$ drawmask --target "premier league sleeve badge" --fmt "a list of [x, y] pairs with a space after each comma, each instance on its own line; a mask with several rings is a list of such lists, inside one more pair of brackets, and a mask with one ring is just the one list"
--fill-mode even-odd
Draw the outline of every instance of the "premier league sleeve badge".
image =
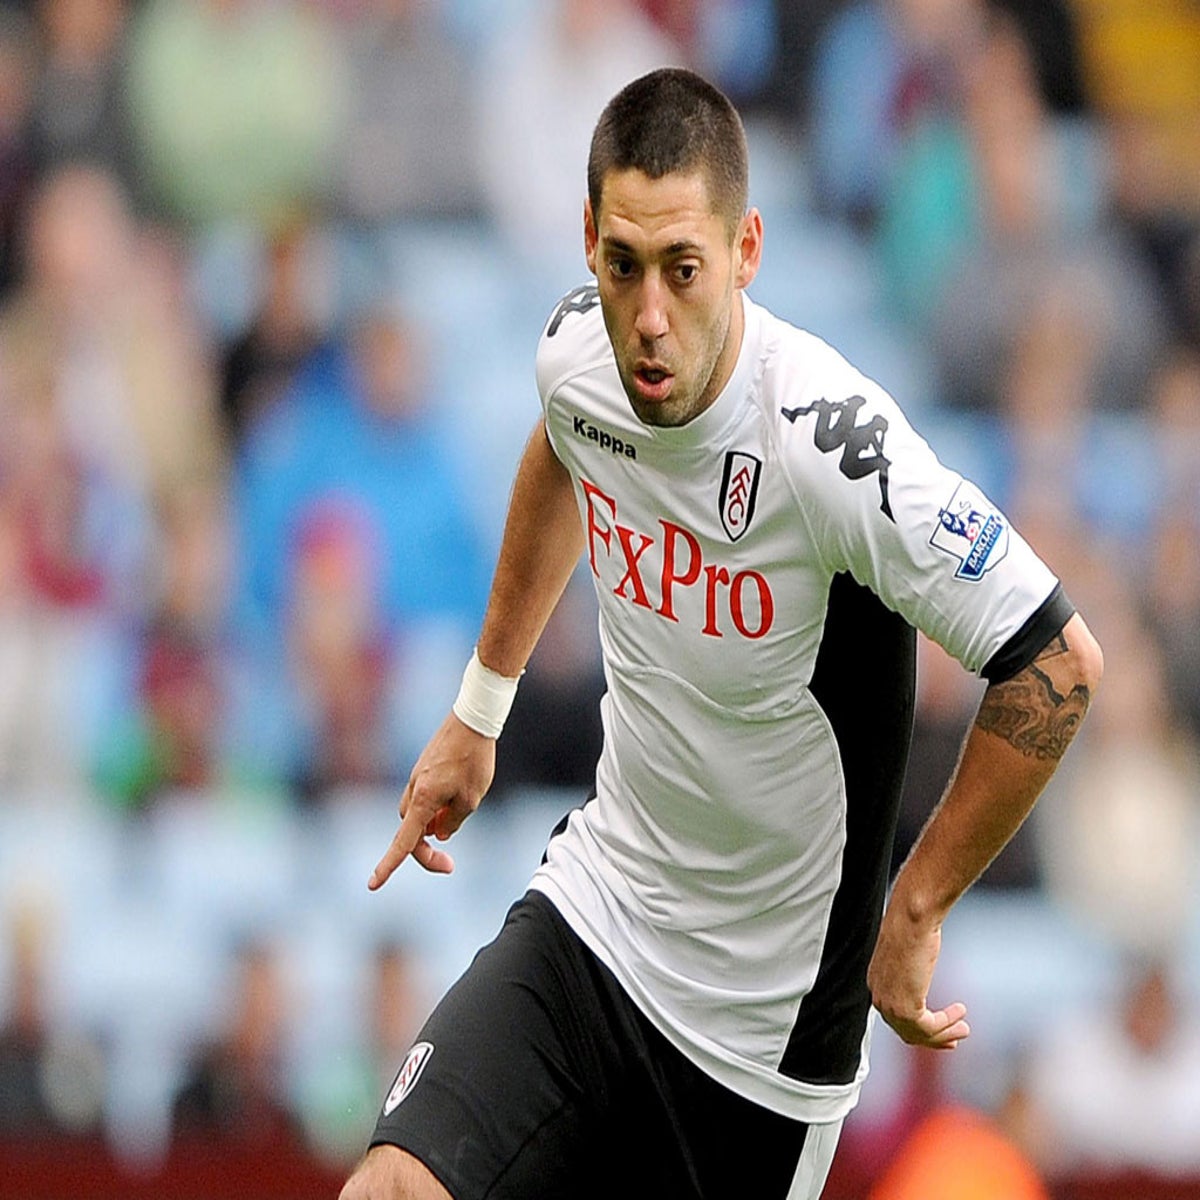
[[950, 500], [938, 513], [938, 523], [929, 540], [929, 544], [940, 551], [957, 559], [959, 564], [954, 577], [976, 583], [1007, 554], [1009, 539], [1008, 525], [1002, 514], [998, 512], [975, 486], [964, 480], [959, 484]]

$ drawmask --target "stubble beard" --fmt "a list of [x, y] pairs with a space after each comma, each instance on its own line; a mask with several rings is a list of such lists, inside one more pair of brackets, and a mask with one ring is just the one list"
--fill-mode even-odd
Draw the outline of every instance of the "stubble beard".
[[712, 382], [729, 334], [728, 322], [715, 352], [700, 373], [701, 382], [697, 381], [686, 393], [677, 393], [677, 389], [684, 386], [680, 377], [675, 375], [675, 386], [666, 400], [658, 402], [647, 401], [639, 394], [630, 374], [628, 379], [624, 369], [620, 372], [623, 386], [635, 415], [644, 425], [660, 428], [676, 428], [687, 424], [712, 405], [717, 393]]
[[633, 386], [626, 386], [626, 393], [635, 414], [642, 423], [648, 426], [660, 428], [672, 428], [682, 426], [691, 420], [701, 410], [693, 397], [672, 395], [664, 401], [656, 402], [648, 402], [641, 397]]

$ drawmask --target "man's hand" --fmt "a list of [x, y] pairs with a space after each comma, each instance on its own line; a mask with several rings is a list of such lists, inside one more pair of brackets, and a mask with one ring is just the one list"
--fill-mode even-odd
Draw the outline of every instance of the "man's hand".
[[897, 876], [866, 978], [874, 1003], [887, 1023], [908, 1043], [952, 1050], [969, 1033], [963, 1004], [936, 1011], [928, 1009], [927, 996], [940, 949], [942, 920], [1013, 836], [1031, 809], [1083, 720], [1103, 670], [1103, 654], [1080, 616], [1075, 613], [1022, 671], [988, 687], [949, 788]]
[[409, 854], [428, 872], [447, 874], [454, 869], [453, 857], [429, 843], [430, 837], [445, 842], [478, 807], [495, 774], [495, 740], [473, 731], [451, 712], [425, 748], [412, 771], [400, 801], [401, 824], [368, 882], [371, 891], [380, 888]]
[[928, 993], [941, 945], [940, 925], [922, 925], [912, 920], [893, 899], [885, 914], [867, 976], [873, 1003], [889, 1026], [907, 1043], [937, 1049], [951, 1050], [970, 1033], [965, 1005], [956, 1002], [943, 1010], [930, 1010], [927, 1005]]
[[[539, 420], [528, 442], [515, 479], [498, 562], [476, 651], [483, 665], [510, 679], [521, 674], [584, 549], [584, 537], [571, 476], [555, 455], [545, 431], [544, 420]], [[378, 890], [409, 854], [427, 871], [444, 874], [453, 870], [453, 859], [429, 840], [447, 840], [477, 808], [495, 775], [495, 741], [470, 729], [451, 712], [421, 754], [400, 800], [401, 825], [367, 885]]]

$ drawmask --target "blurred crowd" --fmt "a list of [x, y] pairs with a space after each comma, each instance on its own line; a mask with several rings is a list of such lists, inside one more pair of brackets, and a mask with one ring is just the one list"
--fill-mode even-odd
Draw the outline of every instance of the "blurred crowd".
[[[753, 195], [767, 222], [767, 262], [752, 295], [833, 342], [891, 389], [938, 453], [981, 483], [1056, 569], [1107, 652], [1106, 688], [1044, 804], [983, 880], [986, 893], [1055, 906], [1116, 965], [1062, 1020], [1017, 1032], [985, 1087], [930, 1081], [907, 1059], [880, 1067], [893, 1083], [847, 1138], [848, 1153], [880, 1166], [940, 1096], [985, 1107], [1041, 1173], [1122, 1167], [1200, 1173], [1200, 1028], [1183, 998], [1197, 991], [1200, 689], [1200, 7], [1190, 0], [6, 0], [0, 11], [0, 840], [6, 814], [101, 813], [131, 846], [155, 820], [219, 813], [288, 830], [356, 806], [391, 812], [409, 767], [452, 698], [480, 620], [512, 468], [537, 414], [531, 358], [545, 313], [582, 275], [581, 208], [589, 131], [605, 100], [628, 79], [662, 63], [693, 65], [725, 89], [747, 117]], [[278, 945], [251, 928], [225, 941], [220, 992], [180, 1041], [159, 1136], [294, 1137], [340, 1153], [355, 1149], [425, 1004], [409, 944], [361, 936], [358, 1042], [289, 1084]], [[56, 1023], [43, 986], [54, 941], [1, 846], [0, 1136], [97, 1131], [134, 1145], [101, 1029]], [[532, 663], [500, 750], [495, 806], [515, 812], [530, 789], [584, 796], [599, 748], [596, 702], [602, 688], [588, 579], [574, 580]], [[912, 842], [950, 772], [981, 687], [930, 644], [921, 644], [918, 715], [897, 856]], [[875, 1196], [936, 1195], [896, 1167]]]

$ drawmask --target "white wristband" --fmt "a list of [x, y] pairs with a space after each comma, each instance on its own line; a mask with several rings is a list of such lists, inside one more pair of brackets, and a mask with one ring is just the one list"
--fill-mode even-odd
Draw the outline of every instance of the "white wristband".
[[482, 664], [475, 649], [465, 669], [459, 691], [452, 707], [454, 714], [471, 729], [485, 737], [497, 738], [500, 734], [513, 702], [519, 681], [519, 676], [515, 678], [506, 677]]

